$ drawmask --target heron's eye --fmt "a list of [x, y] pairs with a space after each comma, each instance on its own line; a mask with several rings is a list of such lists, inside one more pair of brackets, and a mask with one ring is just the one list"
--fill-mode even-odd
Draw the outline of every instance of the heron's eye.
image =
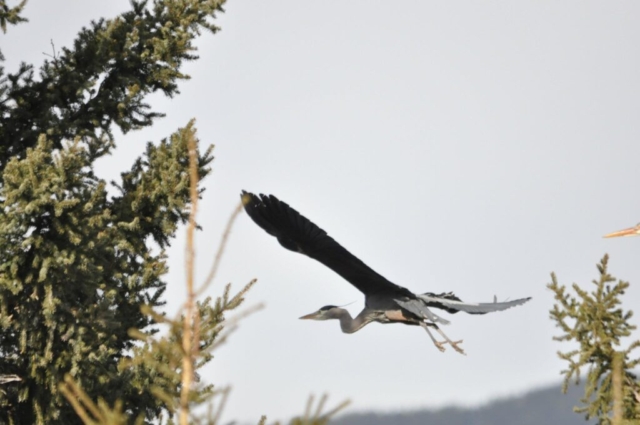
[[326, 311], [336, 307], [337, 306], [330, 305], [320, 308], [319, 312], [320, 311]]

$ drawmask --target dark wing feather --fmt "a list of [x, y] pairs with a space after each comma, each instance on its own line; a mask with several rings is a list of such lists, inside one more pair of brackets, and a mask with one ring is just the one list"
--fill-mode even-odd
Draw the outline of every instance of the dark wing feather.
[[271, 235], [276, 237], [281, 245], [290, 250], [302, 253], [320, 262], [337, 273], [366, 295], [389, 292], [414, 298], [413, 294], [405, 288], [396, 285], [377, 273], [339, 244], [323, 230], [288, 205], [272, 195], [256, 195], [243, 191], [241, 196], [245, 202], [245, 210], [255, 223]]

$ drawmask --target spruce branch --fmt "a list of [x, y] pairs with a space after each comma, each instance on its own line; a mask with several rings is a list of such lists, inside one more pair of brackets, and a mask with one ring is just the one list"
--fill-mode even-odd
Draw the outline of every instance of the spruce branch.
[[[262, 304], [252, 307], [226, 321], [225, 314], [242, 306], [247, 291], [256, 283], [255, 278], [233, 295], [229, 284], [225, 286], [220, 297], [213, 302], [209, 297], [199, 302], [194, 284], [196, 257], [195, 246], [196, 217], [200, 193], [199, 184], [202, 173], [202, 157], [198, 152], [198, 142], [193, 120], [184, 128], [179, 130], [173, 140], [174, 145], [185, 147], [188, 180], [185, 189], [189, 193], [187, 236], [185, 263], [186, 277], [187, 301], [180, 310], [181, 314], [172, 320], [155, 310], [157, 304], [147, 303], [140, 307], [141, 313], [148, 317], [150, 323], [167, 326], [168, 333], [161, 337], [154, 336], [156, 332], [133, 327], [128, 330], [129, 337], [141, 340], [142, 346], [132, 346], [131, 355], [121, 359], [118, 365], [120, 373], [134, 372], [144, 379], [135, 383], [139, 392], [151, 394], [168, 414], [167, 423], [172, 423], [173, 416], [179, 424], [218, 424], [229, 394], [230, 388], [217, 390], [211, 385], [200, 381], [196, 371], [212, 360], [214, 350], [224, 343], [237, 328], [240, 321], [262, 308]], [[114, 418], [133, 418], [130, 412], [122, 410], [122, 404], [115, 403], [112, 408], [104, 401], [93, 402], [80, 386], [66, 382], [61, 393], [67, 398], [74, 397], [74, 401], [68, 400], [85, 423], [105, 425]], [[209, 403], [209, 411], [203, 418], [193, 414], [192, 407], [204, 403]], [[120, 228], [127, 231], [142, 230], [142, 226], [128, 223]], [[123, 186], [123, 194], [132, 189], [136, 186]], [[222, 252], [224, 237], [218, 252]], [[132, 222], [143, 222], [137, 217]], [[225, 233], [230, 234], [230, 226]], [[162, 412], [158, 410], [158, 417]]]
[[11, 7], [8, 5], [6, 0], [0, 0], [0, 28], [4, 34], [7, 30], [7, 24], [14, 25], [19, 23], [26, 22], [29, 21], [21, 15], [25, 6], [26, 6], [27, 0], [23, 0], [15, 6]]
[[[52, 61], [47, 60], [36, 77], [33, 66], [22, 64], [17, 72], [6, 76], [0, 71], [0, 114], [3, 118], [0, 137], [3, 141], [0, 151], [0, 171], [11, 157], [22, 157], [27, 149], [36, 145], [39, 134], [46, 133], [56, 148], [60, 148], [63, 141], [80, 137], [91, 141], [94, 155], [107, 155], [115, 145], [112, 129], [116, 125], [123, 133], [149, 126], [164, 114], [153, 110], [144, 100], [151, 94], [159, 91], [170, 98], [179, 93], [178, 82], [190, 78], [180, 70], [184, 62], [197, 59], [195, 41], [203, 28], [214, 33], [220, 29], [212, 22], [217, 13], [223, 11], [224, 0], [153, 0], [155, 1], [132, 1], [132, 10], [110, 20], [102, 19], [92, 22], [90, 27], [81, 30], [72, 47], [63, 47]], [[8, 8], [5, 1], [0, 2], [0, 26], [6, 27], [6, 23], [14, 24], [23, 20], [20, 16], [24, 2], [13, 8]], [[25, 107], [30, 109], [26, 115]]]
[[[288, 423], [291, 425], [327, 425], [335, 415], [344, 409], [350, 404], [350, 400], [346, 400], [340, 403], [336, 406], [325, 413], [324, 408], [328, 398], [328, 394], [323, 394], [320, 399], [319, 399], [315, 409], [313, 408], [315, 400], [314, 394], [311, 394], [307, 400], [305, 410], [303, 415], [299, 417], [295, 417]], [[266, 424], [267, 416], [263, 416], [258, 425]], [[280, 425], [280, 422], [275, 422], [275, 425]]]

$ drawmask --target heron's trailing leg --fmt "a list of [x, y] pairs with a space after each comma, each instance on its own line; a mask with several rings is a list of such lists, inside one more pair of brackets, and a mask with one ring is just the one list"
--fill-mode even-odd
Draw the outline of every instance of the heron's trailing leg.
[[[459, 347], [459, 344], [463, 342], [462, 340], [458, 341], [453, 341], [447, 337], [441, 329], [434, 323], [424, 322], [420, 322], [419, 325], [425, 329], [436, 347], [441, 351], [445, 350], [444, 344], [448, 344], [452, 346], [456, 351], [464, 355], [466, 355], [463, 349]], [[430, 331], [428, 327], [433, 327], [445, 340], [444, 342], [440, 342], [436, 340]]]
[[466, 355], [466, 354], [463, 349], [457, 345], [463, 342], [462, 340], [458, 341], [455, 342], [449, 339], [444, 333], [437, 325], [433, 324], [433, 328], [434, 326], [436, 330], [445, 340], [447, 344], [448, 342], [454, 350], [464, 355]]
[[419, 322], [419, 324], [428, 334], [435, 346], [442, 352], [446, 351], [444, 345], [447, 341], [443, 342], [445, 343], [437, 341], [429, 329], [429, 326], [435, 326], [437, 330], [438, 329], [436, 325], [430, 323], [428, 324], [424, 322]]

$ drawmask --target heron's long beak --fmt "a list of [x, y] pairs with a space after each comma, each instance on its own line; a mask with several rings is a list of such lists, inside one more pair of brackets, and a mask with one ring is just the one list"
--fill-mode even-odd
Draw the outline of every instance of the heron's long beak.
[[632, 236], [639, 235], [640, 233], [640, 226], [635, 226], [630, 228], [629, 228], [610, 233], [604, 236], [604, 238], [622, 237], [627, 236]]
[[315, 313], [308, 314], [301, 317], [298, 319], [304, 320], [308, 320], [317, 318], [318, 312], [313, 312]]

